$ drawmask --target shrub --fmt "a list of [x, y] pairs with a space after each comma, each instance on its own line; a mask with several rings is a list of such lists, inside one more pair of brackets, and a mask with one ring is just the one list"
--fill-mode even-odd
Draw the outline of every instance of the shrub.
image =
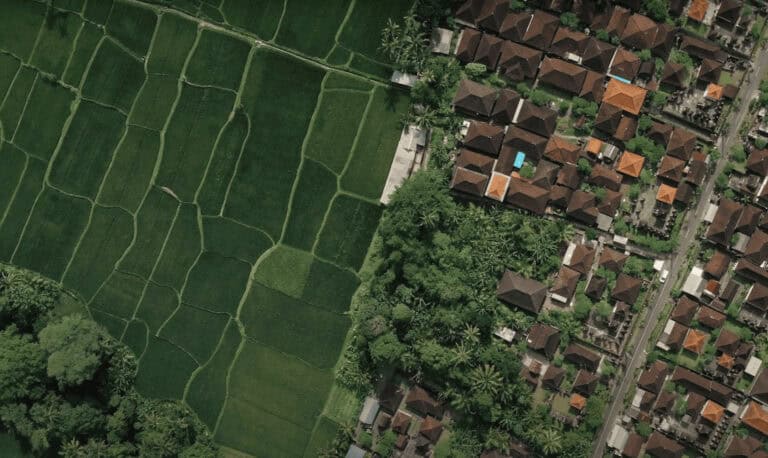
[[465, 66], [464, 70], [470, 79], [477, 80], [481, 79], [487, 72], [487, 68], [484, 64], [478, 63], [470, 63]]

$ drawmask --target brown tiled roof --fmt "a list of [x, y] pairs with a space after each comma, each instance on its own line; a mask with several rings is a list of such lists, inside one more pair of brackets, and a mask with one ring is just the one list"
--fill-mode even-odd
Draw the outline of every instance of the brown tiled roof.
[[499, 34], [503, 39], [512, 40], [520, 43], [531, 19], [532, 14], [527, 12], [509, 12], [504, 19], [500, 28]]
[[462, 148], [458, 153], [456, 161], [456, 166], [462, 168], [487, 175], [490, 175], [493, 169], [494, 160], [492, 157]]
[[706, 237], [713, 242], [725, 246], [729, 246], [731, 238], [735, 231], [735, 227], [742, 211], [742, 205], [728, 198], [721, 198], [718, 209], [713, 220], [708, 229]]
[[582, 58], [582, 65], [595, 71], [601, 73], [607, 72], [610, 63], [617, 47], [593, 37], [591, 37], [586, 45]]
[[746, 410], [742, 417], [742, 422], [748, 426], [761, 433], [765, 436], [768, 436], [768, 407], [763, 406], [752, 400], [748, 405]]
[[576, 290], [580, 276], [579, 272], [567, 266], [561, 266], [554, 283], [550, 291], [553, 295], [564, 297], [567, 303], [573, 296]]
[[737, 274], [753, 281], [757, 281], [763, 283], [768, 283], [768, 272], [759, 266], [745, 259], [741, 259], [735, 265], [734, 269]]
[[533, 279], [526, 278], [517, 273], [508, 270], [505, 271], [498, 284], [497, 291], [497, 296], [501, 301], [534, 313], [538, 313], [546, 297], [547, 286]]
[[621, 456], [625, 458], [638, 458], [645, 441], [643, 437], [636, 433], [633, 432], [629, 434], [627, 442], [626, 442], [622, 451]]
[[751, 436], [747, 436], [743, 438], [735, 434], [731, 436], [731, 441], [725, 451], [724, 458], [760, 458], [757, 454], [762, 452], [763, 443], [759, 440]]
[[509, 2], [506, 0], [485, 0], [477, 18], [476, 24], [480, 27], [495, 32], [499, 31], [502, 23], [509, 9]]
[[740, 232], [749, 235], [753, 233], [757, 227], [764, 211], [756, 206], [746, 204], [748, 205], [744, 205], [743, 210], [735, 228], [736, 232]]
[[673, 351], [678, 351], [681, 347], [689, 328], [678, 323], [674, 322], [671, 330], [669, 334], [664, 343]]
[[499, 95], [495, 103], [491, 114], [491, 118], [495, 123], [502, 124], [511, 124], [513, 118], [517, 107], [521, 99], [520, 95], [516, 91], [505, 88], [499, 91]]
[[588, 70], [585, 75], [584, 82], [581, 90], [578, 95], [585, 100], [600, 103], [604, 93], [604, 75], [590, 70]]
[[607, 189], [604, 197], [598, 205], [598, 209], [599, 213], [612, 217], [615, 215], [621, 203], [623, 196], [620, 192], [613, 191], [609, 189]]
[[607, 279], [598, 275], [593, 275], [590, 280], [585, 290], [586, 295], [594, 300], [600, 300], [607, 284]]
[[699, 70], [698, 79], [705, 82], [712, 83], [718, 83], [723, 65], [721, 62], [716, 61], [712, 59], [704, 58]]
[[550, 53], [557, 55], [563, 58], [569, 53], [579, 56], [583, 54], [589, 40], [588, 36], [582, 32], [576, 31], [564, 26], [560, 26], [555, 34], [549, 49]]
[[665, 436], [661, 433], [657, 431], [654, 431], [649, 438], [646, 444], [646, 453], [655, 458], [680, 458], [684, 455], [685, 447], [679, 443]]
[[466, 0], [462, 4], [456, 11], [455, 15], [456, 19], [466, 22], [466, 23], [475, 24], [486, 0]]
[[709, 335], [703, 332], [699, 331], [695, 329], [689, 329], [687, 334], [683, 343], [683, 348], [686, 350], [696, 354], [700, 354], [703, 350], [704, 346], [709, 338]]
[[391, 429], [396, 432], [400, 434], [406, 434], [408, 431], [412, 417], [411, 415], [399, 409], [394, 416], [391, 422]]
[[707, 12], [709, 5], [709, 0], [692, 0], [690, 6], [688, 10], [688, 18], [697, 22], [702, 22]]
[[597, 384], [599, 377], [593, 373], [582, 369], [577, 373], [572, 390], [585, 396], [591, 396], [597, 387]]
[[657, 24], [651, 19], [641, 14], [635, 13], [629, 18], [621, 36], [621, 41], [626, 45], [638, 49], [649, 49], [653, 46], [657, 31]]
[[662, 361], [657, 360], [642, 372], [638, 380], [638, 386], [647, 391], [658, 394], [662, 389], [665, 379], [668, 374], [668, 365]]
[[716, 20], [730, 26], [734, 25], [740, 16], [743, 0], [723, 0], [720, 4], [716, 17]]
[[463, 143], [465, 147], [493, 156], [497, 156], [501, 147], [505, 134], [503, 127], [482, 122], [474, 121], [471, 122]]
[[723, 87], [723, 96], [728, 99], [732, 100], [735, 99], [738, 94], [738, 88], [736, 85], [732, 84], [728, 84]]
[[420, 428], [419, 433], [428, 439], [433, 443], [436, 443], [442, 433], [443, 429], [442, 423], [438, 420], [431, 416], [427, 416], [421, 424]]
[[674, 202], [677, 189], [669, 185], [662, 183], [659, 187], [656, 198], [657, 201], [670, 205]]
[[706, 156], [702, 153], [696, 152], [692, 154], [689, 164], [689, 169], [687, 174], [685, 180], [697, 186], [701, 186], [707, 170]]
[[543, 160], [538, 163], [533, 177], [531, 178], [530, 183], [542, 188], [549, 189], [554, 185], [558, 177], [561, 168], [558, 165], [546, 160]]
[[620, 36], [623, 32], [626, 26], [628, 20], [631, 14], [629, 10], [619, 6], [614, 6], [610, 12], [597, 19], [591, 26], [592, 29], [598, 30], [602, 29], [612, 35]]
[[768, 369], [764, 368], [762, 370], [756, 379], [750, 392], [751, 396], [768, 404]]
[[741, 338], [737, 334], [725, 328], [720, 331], [715, 343], [715, 348], [719, 351], [733, 355], [735, 354], [738, 349], [741, 342]]
[[610, 295], [613, 299], [622, 301], [633, 306], [639, 295], [642, 283], [641, 280], [623, 273], [619, 273], [613, 290]]
[[495, 70], [500, 58], [502, 48], [503, 40], [493, 35], [483, 34], [476, 51], [473, 62], [483, 64], [491, 71]]
[[580, 93], [586, 74], [586, 70], [579, 66], [557, 58], [544, 57], [539, 72], [538, 78], [540, 83], [547, 84], [570, 93], [575, 94]]
[[604, 101], [618, 107], [631, 114], [638, 115], [643, 105], [646, 96], [647, 90], [631, 84], [624, 83], [612, 77], [608, 83], [603, 99]]
[[466, 28], [462, 31], [456, 54], [457, 58], [464, 64], [469, 63], [474, 61], [475, 55], [482, 36], [482, 33], [474, 29]]
[[534, 78], [537, 74], [538, 68], [543, 56], [542, 52], [521, 44], [515, 43], [511, 41], [505, 41], [502, 46], [501, 53], [498, 66], [505, 77], [517, 81]]
[[569, 267], [582, 274], [587, 274], [590, 270], [594, 261], [596, 250], [588, 245], [582, 244], [576, 244], [569, 263]]
[[601, 359], [600, 355], [578, 344], [572, 343], [566, 348], [563, 354], [566, 361], [568, 361], [581, 368], [587, 369], [593, 372], [597, 370]]
[[566, 164], [561, 167], [557, 176], [556, 184], [560, 185], [565, 186], [572, 189], [577, 189], [581, 182], [581, 177], [576, 166], [567, 162]]
[[618, 191], [621, 184], [621, 176], [613, 170], [601, 164], [594, 165], [589, 178], [589, 182], [594, 185], [601, 186], [614, 191]]
[[509, 160], [514, 161], [517, 152], [522, 151], [527, 157], [536, 162], [540, 160], [548, 143], [548, 138], [538, 135], [514, 125], [510, 125], [507, 129], [504, 139], [502, 151], [502, 156], [505, 151], [509, 151]]
[[542, 385], [554, 391], [558, 390], [565, 376], [565, 370], [561, 368], [554, 366], [554, 364], [550, 364], [542, 378]]
[[628, 80], [632, 80], [637, 76], [641, 63], [639, 57], [630, 51], [620, 47], [616, 52], [613, 59], [610, 70], [611, 74], [619, 76]]
[[661, 391], [659, 394], [656, 404], [654, 408], [654, 412], [663, 414], [667, 414], [671, 413], [672, 409], [677, 398], [677, 394], [675, 392]]
[[651, 50], [652, 54], [658, 58], [667, 59], [674, 43], [675, 35], [675, 27], [666, 23], [659, 23], [657, 26], [657, 32]]
[[540, 135], [547, 137], [551, 136], [555, 131], [557, 119], [557, 112], [545, 107], [540, 107], [526, 100], [523, 102], [517, 118], [517, 125]]
[[705, 326], [711, 329], [718, 329], [722, 327], [725, 322], [726, 318], [724, 314], [713, 309], [707, 306], [703, 306], [699, 308], [697, 319], [701, 325]]
[[666, 147], [672, 135], [673, 131], [673, 126], [669, 124], [661, 123], [654, 121], [646, 134], [646, 136], [656, 143]]
[[637, 130], [638, 120], [633, 116], [623, 115], [620, 120], [619, 124], [615, 131], [613, 135], [614, 138], [621, 141], [627, 141], [635, 136], [636, 128]]
[[595, 128], [612, 135], [618, 128], [622, 118], [622, 109], [606, 102], [603, 102], [600, 106], [594, 124]]
[[437, 417], [442, 417], [443, 407], [433, 396], [420, 386], [415, 386], [409, 390], [405, 401], [408, 408], [422, 415], [431, 415]]
[[701, 413], [701, 417], [715, 425], [719, 423], [723, 416], [725, 411], [724, 407], [710, 400], [707, 400], [702, 409]]
[[496, 98], [496, 90], [488, 86], [483, 85], [467, 79], [460, 81], [459, 87], [453, 100], [454, 108], [458, 111], [476, 117], [487, 117], [491, 114]]
[[690, 325], [697, 311], [699, 304], [689, 297], [685, 295], [681, 296], [671, 314], [670, 319], [687, 326]]
[[541, 352], [550, 359], [553, 357], [557, 350], [560, 340], [560, 332], [557, 328], [544, 324], [537, 323], [530, 327], [526, 341], [529, 349]]
[[696, 135], [693, 133], [683, 128], [675, 127], [669, 142], [667, 145], [667, 154], [686, 161], [691, 157], [696, 145]]
[[760, 283], [755, 283], [750, 292], [746, 300], [748, 304], [758, 309], [763, 310], [768, 310], [768, 287]]
[[533, 15], [532, 19], [523, 37], [523, 41], [528, 45], [541, 50], [548, 50], [559, 24], [559, 18], [543, 11], [537, 10]]
[[642, 170], [645, 159], [643, 156], [627, 151], [625, 151], [622, 155], [619, 161], [616, 169], [618, 172], [631, 177], [638, 177]]
[[605, 247], [602, 252], [598, 262], [598, 267], [603, 267], [617, 273], [621, 271], [626, 261], [629, 256], [625, 254], [608, 247]]
[[484, 195], [485, 190], [489, 180], [489, 176], [460, 167], [456, 167], [454, 173], [450, 186], [451, 189], [480, 197]]
[[678, 185], [677, 191], [675, 195], [675, 201], [687, 205], [689, 204], [694, 194], [694, 189], [688, 182], [683, 182]]
[[688, 35], [683, 35], [680, 45], [680, 49], [692, 56], [700, 59], [711, 58], [720, 62], [725, 62], [728, 54], [722, 50], [720, 46], [710, 41]]
[[758, 265], [759, 265], [768, 260], [768, 233], [758, 230], [752, 234], [745, 249], [744, 258]]
[[720, 279], [727, 270], [731, 260], [729, 255], [723, 251], [718, 249], [704, 266], [704, 272], [717, 279]]
[[566, 163], [574, 164], [578, 161], [580, 150], [579, 146], [563, 138], [556, 135], [550, 137], [548, 142], [544, 151], [544, 157], [561, 164]]
[[657, 174], [660, 177], [673, 181], [677, 183], [682, 179], [685, 166], [685, 162], [677, 158], [666, 155], [663, 158], [659, 166]]
[[512, 177], [510, 181], [505, 201], [510, 204], [516, 207], [527, 210], [535, 214], [543, 214], [546, 208], [547, 203], [549, 199], [549, 191], [534, 185], [520, 178]]
[[550, 204], [556, 207], [561, 208], [566, 208], [573, 192], [570, 188], [558, 185], [552, 187], [550, 194]]
[[572, 194], [566, 209], [566, 214], [571, 217], [585, 224], [591, 225], [595, 223], [598, 213], [596, 206], [596, 199], [594, 194], [576, 189]]
[[399, 384], [393, 383], [386, 383], [385, 385], [378, 395], [379, 403], [382, 408], [388, 412], [393, 413], [398, 409], [404, 396], [404, 390]]
[[759, 150], [755, 150], [750, 153], [747, 159], [747, 169], [759, 175], [764, 177], [768, 175], [768, 149], [763, 149]]
[[687, 87], [687, 70], [685, 66], [668, 60], [663, 68], [661, 76], [661, 83], [677, 88], [682, 89]]
[[652, 60], [641, 61], [640, 66], [638, 72], [638, 77], [645, 79], [650, 79], [655, 73], [655, 61], [651, 59]]

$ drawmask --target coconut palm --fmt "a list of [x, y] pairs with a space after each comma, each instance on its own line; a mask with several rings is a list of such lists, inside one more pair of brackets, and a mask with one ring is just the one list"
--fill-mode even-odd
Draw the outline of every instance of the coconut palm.
[[538, 442], [543, 452], [547, 455], [557, 455], [562, 449], [562, 437], [559, 431], [552, 429], [543, 429], [538, 436]]
[[483, 364], [482, 366], [474, 368], [470, 373], [469, 377], [472, 388], [475, 391], [492, 395], [496, 395], [503, 384], [503, 376], [492, 364]]

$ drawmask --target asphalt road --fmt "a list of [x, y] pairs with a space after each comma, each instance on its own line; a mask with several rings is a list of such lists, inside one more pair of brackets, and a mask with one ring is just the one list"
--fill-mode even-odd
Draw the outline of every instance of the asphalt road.
[[762, 75], [768, 67], [768, 49], [763, 47], [753, 61], [753, 71], [740, 89], [739, 94], [741, 101], [738, 111], [731, 114], [729, 131], [724, 137], [720, 137], [717, 142], [721, 155], [712, 174], [708, 177], [696, 208], [686, 216], [680, 235], [678, 250], [672, 255], [668, 278], [658, 292], [656, 300], [647, 314], [644, 327], [632, 337], [630, 347], [634, 349], [622, 377], [612, 395], [612, 401], [604, 417], [606, 419], [592, 454], [592, 458], [602, 458], [606, 447], [606, 443], [617, 416], [622, 412], [626, 395], [635, 382], [635, 371], [644, 364], [647, 355], [645, 350], [652, 333], [660, 318], [665, 305], [671, 300], [670, 295], [672, 288], [685, 262], [686, 254], [691, 245], [696, 242], [696, 232], [703, 218], [714, 190], [716, 178], [723, 170], [728, 161], [727, 154], [731, 147], [741, 141], [739, 134], [739, 128], [749, 111], [749, 104], [758, 88]]

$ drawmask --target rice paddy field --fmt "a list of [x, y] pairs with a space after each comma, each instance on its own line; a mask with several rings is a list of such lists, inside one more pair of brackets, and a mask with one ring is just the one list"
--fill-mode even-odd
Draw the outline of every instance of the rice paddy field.
[[210, 428], [216, 440], [229, 454], [277, 457], [312, 456], [334, 436], [336, 420], [326, 404], [333, 385], [333, 372], [350, 324], [347, 313], [360, 269], [381, 213], [378, 201], [399, 136], [400, 115], [407, 109], [408, 97], [381, 82], [388, 71], [377, 51], [380, 30], [387, 18], [405, 15], [410, 1], [327, 0], [320, 16], [302, 0], [175, 0], [158, 4], [128, 0], [53, 0], [52, 6], [32, 0], [4, 0], [0, 30], [0, 260], [38, 271], [78, 293], [94, 318], [134, 351], [139, 359], [137, 386], [145, 395], [184, 400]]

